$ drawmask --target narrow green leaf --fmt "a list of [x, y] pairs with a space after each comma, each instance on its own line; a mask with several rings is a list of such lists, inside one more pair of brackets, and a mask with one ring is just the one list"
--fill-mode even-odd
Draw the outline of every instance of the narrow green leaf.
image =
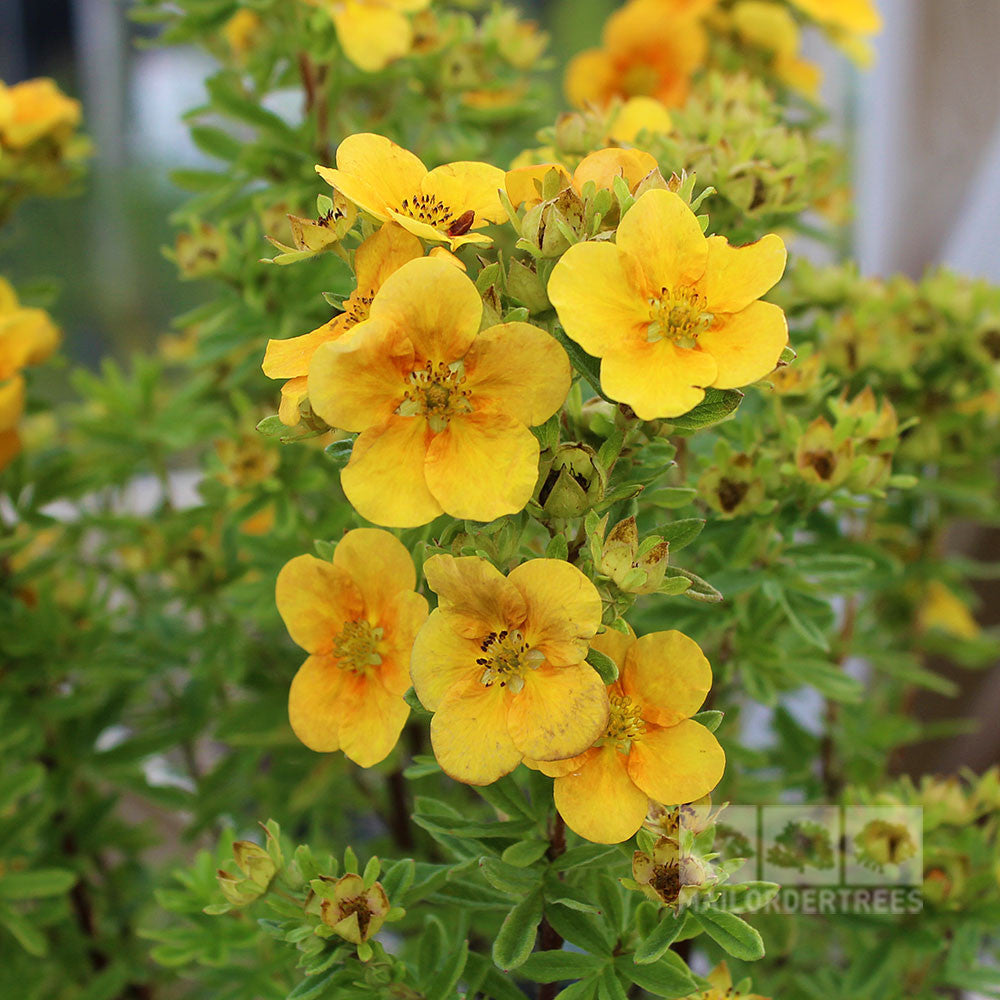
[[587, 654], [586, 661], [592, 665], [605, 684], [612, 684], [618, 679], [618, 669], [616, 663], [611, 658], [595, 649], [591, 648]]
[[707, 388], [702, 402], [683, 416], [668, 418], [675, 431], [692, 432], [717, 423], [725, 419], [738, 408], [744, 397], [741, 391], [733, 389], [722, 390]]
[[656, 963], [648, 964], [636, 964], [632, 955], [621, 955], [615, 961], [616, 968], [631, 982], [657, 997], [670, 998], [686, 997], [697, 991], [697, 984], [684, 962], [677, 954], [667, 950]]
[[535, 942], [538, 926], [542, 919], [543, 907], [541, 889], [536, 889], [508, 912], [494, 941], [492, 952], [493, 960], [497, 967], [505, 972], [523, 965], [531, 953]]
[[597, 972], [604, 963], [604, 959], [591, 955], [565, 951], [545, 951], [532, 953], [519, 967], [518, 976], [540, 983], [547, 983], [584, 978]]
[[677, 937], [684, 922], [672, 915], [668, 915], [661, 918], [650, 933], [636, 948], [634, 958], [636, 964], [645, 965], [657, 962], [664, 954]]
[[38, 869], [33, 871], [8, 873], [0, 876], [0, 898], [13, 900], [30, 899], [59, 895], [68, 891], [77, 882], [77, 876], [74, 872], [63, 869]]
[[704, 726], [711, 732], [715, 732], [722, 723], [724, 716], [724, 712], [717, 710], [706, 710], [691, 717], [692, 721], [697, 722]]
[[693, 913], [694, 918], [707, 934], [727, 952], [734, 957], [744, 961], [754, 961], [763, 957], [765, 953], [763, 942], [759, 932], [740, 917], [728, 912], [715, 910], [707, 910]]
[[455, 988], [465, 968], [469, 954], [468, 940], [463, 940], [459, 948], [452, 950], [443, 967], [436, 972], [433, 985], [425, 994], [427, 1000], [451, 1000], [455, 995]]

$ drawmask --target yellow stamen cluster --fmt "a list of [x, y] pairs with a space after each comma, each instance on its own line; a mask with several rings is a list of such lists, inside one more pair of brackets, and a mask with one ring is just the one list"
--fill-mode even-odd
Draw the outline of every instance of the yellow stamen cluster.
[[485, 688], [497, 683], [515, 693], [521, 692], [524, 684], [523, 675], [527, 669], [536, 669], [544, 659], [544, 655], [538, 651], [530, 649], [521, 632], [516, 630], [502, 630], [498, 633], [492, 631], [483, 641], [480, 647], [484, 655], [476, 659], [476, 663], [485, 668], [480, 679]]
[[334, 641], [332, 651], [339, 668], [356, 672], [364, 672], [369, 668], [381, 664], [382, 660], [377, 647], [383, 636], [383, 630], [380, 626], [373, 628], [367, 620], [347, 622]]
[[632, 741], [645, 732], [645, 724], [641, 718], [639, 706], [627, 696], [611, 696], [610, 701], [610, 709], [605, 738], [608, 741], [619, 745], [623, 752], [627, 752]]
[[409, 384], [404, 393], [404, 401], [397, 410], [400, 415], [407, 416], [424, 415], [435, 432], [444, 430], [452, 416], [472, 412], [470, 401], [471, 391], [462, 387], [466, 381], [463, 365], [459, 362], [452, 365], [440, 362], [427, 361], [423, 367], [412, 372], [407, 379]]
[[714, 316], [707, 311], [707, 301], [692, 287], [681, 287], [676, 289], [662, 288], [659, 297], [650, 298], [650, 320], [647, 330], [647, 339], [652, 343], [664, 339], [672, 340], [677, 346], [690, 349], [696, 346], [698, 335], [712, 324]]

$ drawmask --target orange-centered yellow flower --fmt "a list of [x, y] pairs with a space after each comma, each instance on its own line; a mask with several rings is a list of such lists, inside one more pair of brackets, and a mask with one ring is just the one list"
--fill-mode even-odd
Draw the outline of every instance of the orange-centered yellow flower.
[[445, 512], [454, 517], [485, 521], [522, 510], [533, 492], [538, 472], [539, 443], [528, 427], [544, 422], [562, 405], [570, 385], [569, 361], [560, 345], [547, 333], [526, 323], [504, 323], [479, 332], [484, 305], [472, 281], [448, 260], [428, 256], [403, 265], [387, 279], [371, 304], [369, 318], [348, 337], [322, 345], [314, 355], [308, 375], [308, 392], [314, 411], [331, 426], [360, 433], [340, 480], [347, 498], [364, 518], [386, 526], [403, 527], [424, 524]]
[[409, 553], [393, 535], [378, 529], [358, 529], [348, 532], [336, 546], [332, 563], [307, 555], [298, 556], [285, 565], [277, 578], [276, 595], [278, 609], [293, 640], [310, 654], [293, 679], [289, 697], [289, 718], [295, 734], [310, 749], [322, 752], [341, 750], [357, 764], [367, 768], [383, 760], [394, 747], [410, 711], [402, 696], [409, 687], [407, 667], [415, 635], [427, 616], [427, 601], [414, 591], [417, 576]]
[[704, 63], [707, 51], [707, 37], [697, 17], [703, 4], [690, 4], [657, 0], [632, 0], [610, 16], [604, 27], [601, 48], [586, 50], [571, 60], [566, 73], [565, 89], [570, 102], [580, 107], [590, 104], [603, 106], [616, 97], [651, 96], [669, 106], [682, 105], [689, 91], [692, 74]]
[[0, 115], [0, 140], [4, 146], [13, 149], [24, 149], [46, 136], [51, 136], [57, 139], [66, 138], [79, 123], [81, 118], [81, 106], [79, 102], [63, 94], [53, 80], [46, 78], [36, 78], [6, 88], [0, 82], [0, 103], [6, 111]]
[[336, 156], [337, 168], [315, 167], [320, 176], [361, 209], [380, 221], [393, 220], [418, 237], [432, 242], [447, 243], [453, 250], [467, 243], [491, 243], [491, 238], [474, 230], [507, 219], [498, 195], [504, 184], [504, 171], [482, 162], [457, 162], [443, 165], [429, 171], [416, 156], [381, 135], [361, 133], [346, 137], [338, 148]]
[[359, 68], [368, 72], [375, 72], [410, 52], [413, 40], [413, 31], [407, 14], [422, 11], [429, 6], [431, 0], [306, 0], [312, 5], [326, 10], [333, 19], [339, 41], [348, 60]]
[[711, 731], [690, 718], [700, 708], [711, 685], [711, 667], [696, 643], [678, 631], [652, 633], [637, 639], [611, 629], [594, 639], [593, 647], [613, 659], [619, 667], [619, 679], [609, 687], [610, 715], [602, 737], [575, 759], [533, 764], [554, 779], [554, 804], [570, 829], [586, 839], [600, 843], [619, 843], [633, 836], [644, 821], [650, 799], [667, 805], [690, 802], [710, 792], [722, 777], [726, 755]]
[[608, 699], [604, 683], [584, 658], [601, 619], [601, 600], [593, 584], [577, 568], [561, 560], [535, 559], [518, 566], [506, 577], [482, 558], [435, 555], [423, 565], [428, 584], [439, 596], [439, 604], [417, 636], [411, 663], [412, 686], [423, 705], [435, 713], [431, 725], [431, 739], [436, 758], [447, 775], [470, 784], [487, 785], [513, 770], [524, 757], [552, 761], [581, 753], [604, 731], [608, 716]]
[[289, 427], [300, 421], [300, 405], [308, 395], [307, 378], [312, 357], [322, 344], [339, 339], [349, 330], [366, 319], [374, 297], [388, 276], [404, 264], [423, 255], [423, 246], [417, 238], [392, 222], [385, 224], [357, 248], [354, 261], [357, 286], [344, 303], [344, 311], [309, 334], [282, 340], [269, 339], [262, 367], [264, 374], [271, 378], [287, 380], [283, 386], [278, 416]]
[[547, 293], [568, 336], [591, 354], [601, 358], [601, 384], [608, 397], [629, 404], [642, 420], [682, 415], [703, 400], [705, 387], [734, 388], [754, 382], [773, 370], [788, 339], [785, 316], [778, 306], [756, 301], [781, 278], [787, 257], [781, 238], [772, 234], [747, 247], [733, 248], [720, 236], [705, 237], [691, 208], [673, 191], [653, 190], [642, 194], [620, 223], [616, 243], [586, 242], [571, 246], [554, 268]]

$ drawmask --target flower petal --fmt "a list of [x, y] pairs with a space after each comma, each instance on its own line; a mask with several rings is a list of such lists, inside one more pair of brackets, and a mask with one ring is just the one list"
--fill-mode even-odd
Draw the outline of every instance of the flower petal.
[[369, 296], [377, 292], [388, 277], [404, 264], [423, 255], [423, 246], [415, 236], [393, 222], [387, 222], [361, 244], [355, 253], [354, 262], [358, 291]]
[[549, 761], [538, 761], [527, 757], [522, 761], [527, 767], [540, 772], [549, 777], [555, 778], [564, 776], [581, 769], [591, 757], [600, 752], [600, 747], [595, 746], [588, 749], [581, 754], [561, 760]]
[[620, 677], [624, 693], [639, 704], [641, 718], [660, 726], [671, 726], [695, 714], [703, 704], [712, 682], [712, 672], [709, 662], [696, 642], [679, 631], [671, 630], [644, 635], [633, 642], [628, 650]]
[[634, 835], [642, 825], [648, 809], [648, 796], [637, 787], [628, 774], [625, 757], [613, 745], [605, 745], [592, 755], [587, 757], [582, 767], [572, 773], [556, 779], [554, 783], [554, 800], [557, 809], [569, 828], [582, 837], [594, 843], [620, 843]]
[[681, 348], [666, 340], [651, 344], [643, 344], [630, 350], [606, 355], [601, 362], [601, 385], [606, 394], [613, 399], [627, 403], [643, 421], [681, 415], [700, 403], [704, 397], [704, 387], [713, 384], [718, 370], [714, 356], [706, 351]]
[[444, 511], [453, 517], [485, 522], [522, 510], [532, 495], [538, 476], [539, 441], [524, 424], [502, 413], [483, 410], [451, 419], [446, 429], [432, 437], [428, 446], [425, 471], [427, 486]]
[[362, 767], [370, 767], [384, 760], [395, 746], [411, 710], [400, 694], [389, 692], [374, 676], [349, 675], [346, 687], [357, 686], [358, 701], [342, 697], [343, 708], [339, 726], [340, 747], [347, 757]]
[[[377, 199], [377, 206], [383, 213], [387, 207], [398, 208], [404, 200], [416, 194], [427, 171], [421, 160], [412, 153], [383, 136], [371, 133], [358, 133], [347, 137], [340, 143], [336, 155], [337, 171], [361, 182], [370, 189]], [[364, 209], [370, 208], [356, 199], [348, 190], [329, 178], [321, 170], [321, 175], [343, 194]]]
[[313, 356], [308, 375], [309, 396], [313, 410], [331, 426], [357, 432], [380, 425], [391, 417], [404, 398], [407, 376], [414, 366], [413, 346], [402, 333], [372, 318], [354, 327], [353, 335], [320, 346]]
[[320, 345], [336, 339], [344, 332], [342, 319], [338, 316], [309, 333], [300, 336], [284, 339], [272, 339], [268, 341], [262, 366], [263, 373], [270, 378], [279, 379], [289, 379], [307, 375], [312, 357]]
[[339, 727], [345, 711], [357, 707], [357, 700], [347, 700], [352, 693], [345, 683], [348, 676], [330, 657], [310, 656], [301, 666], [293, 679], [289, 694], [288, 708], [290, 724], [298, 739], [310, 749], [319, 752], [331, 752], [340, 749]]
[[581, 754], [595, 743], [603, 734], [607, 723], [609, 706], [607, 690], [601, 678], [589, 664], [580, 663], [558, 668], [544, 662], [537, 670], [528, 670], [524, 675], [524, 686], [520, 692], [511, 696], [508, 718], [508, 732], [521, 753], [538, 761], [559, 760]]
[[784, 271], [787, 255], [783, 241], [776, 234], [768, 234], [756, 242], [742, 247], [731, 247], [723, 236], [708, 237], [708, 260], [702, 284], [708, 311], [714, 313], [736, 313], [761, 297], [779, 281]]
[[364, 598], [366, 614], [378, 616], [400, 591], [414, 590], [416, 583], [416, 573], [410, 553], [398, 538], [383, 529], [359, 528], [347, 532], [338, 542], [332, 560], [333, 565], [345, 571], [353, 580]]
[[436, 199], [449, 208], [454, 219], [469, 211], [475, 212], [470, 228], [481, 228], [488, 223], [497, 223], [506, 220], [506, 212], [499, 199], [499, 193], [505, 186], [504, 171], [487, 163], [468, 161], [458, 161], [434, 168], [424, 177], [421, 187], [422, 192]]
[[713, 327], [699, 335], [699, 347], [713, 357], [718, 367], [716, 378], [711, 384], [720, 389], [741, 387], [756, 381], [773, 371], [788, 340], [787, 322], [783, 311], [776, 305], [764, 302], [755, 302], [736, 314], [719, 316]]
[[642, 287], [637, 282], [641, 277], [636, 260], [609, 243], [583, 242], [570, 247], [554, 268], [548, 283], [547, 294], [558, 314], [560, 323], [568, 335], [591, 355], [602, 356], [627, 344], [645, 340], [647, 328], [650, 322], [650, 308]]
[[480, 640], [460, 636], [452, 626], [448, 617], [439, 609], [432, 612], [417, 634], [413, 647], [410, 663], [410, 674], [415, 692], [422, 705], [430, 711], [436, 711], [450, 689], [457, 685], [462, 686], [473, 680], [478, 680], [482, 673], [482, 668], [476, 664], [476, 658], [482, 655]]
[[640, 196], [626, 214], [619, 225], [616, 240], [618, 246], [641, 261], [643, 269], [654, 289], [675, 288], [692, 285], [704, 275], [708, 259], [708, 246], [698, 221], [691, 209], [676, 193], [666, 190], [651, 190]]
[[345, 622], [356, 620], [363, 614], [364, 606], [361, 594], [348, 573], [330, 563], [311, 555], [300, 555], [287, 562], [279, 572], [276, 584], [276, 601], [278, 610], [293, 641], [310, 653], [325, 654], [331, 649], [333, 641]]
[[[586, 655], [590, 640], [600, 626], [602, 611], [601, 599], [592, 582], [576, 567], [562, 560], [541, 558], [527, 561], [510, 572], [508, 579], [522, 594], [528, 610], [523, 628], [526, 639], [532, 647], [540, 649], [550, 664], [558, 667], [581, 662]], [[598, 676], [588, 665], [587, 670]]]
[[601, 49], [595, 48], [582, 51], [571, 59], [566, 70], [564, 88], [569, 102], [576, 107], [583, 107], [588, 104], [604, 104], [614, 91], [615, 85], [615, 70], [610, 56]]
[[24, 378], [20, 375], [16, 375], [5, 382], [0, 382], [0, 431], [8, 431], [17, 424], [24, 410], [26, 393]]
[[680, 804], [693, 801], [709, 793], [720, 781], [725, 768], [725, 755], [714, 734], [697, 722], [686, 720], [667, 728], [651, 728], [639, 739], [633, 741], [628, 762], [629, 773], [634, 783], [653, 800], [666, 805]]
[[594, 181], [596, 189], [613, 189], [613, 184], [616, 177], [622, 177], [630, 190], [634, 190], [643, 179], [653, 171], [658, 169], [658, 161], [650, 154], [639, 149], [614, 147], [595, 151], [584, 158], [573, 173], [573, 186], [580, 193], [588, 181]]
[[278, 415], [282, 423], [289, 427], [297, 425], [301, 421], [300, 405], [308, 395], [308, 379], [304, 376], [288, 379], [282, 386]]
[[481, 640], [490, 633], [519, 627], [524, 621], [527, 611], [527, 605], [521, 592], [491, 564], [484, 559], [473, 556], [460, 557], [438, 554], [424, 562], [423, 571], [428, 584], [439, 597], [439, 608], [451, 627], [461, 636]]
[[341, 45], [348, 60], [359, 68], [367, 72], [376, 72], [382, 69], [390, 62], [408, 53], [412, 42], [412, 29], [408, 20], [403, 14], [386, 6], [346, 0], [343, 4], [335, 4], [333, 8], [333, 18]]
[[456, 780], [475, 785], [487, 785], [511, 771], [521, 762], [522, 754], [515, 746], [507, 730], [507, 692], [497, 686], [486, 687], [475, 679], [465, 685], [456, 685], [446, 695], [432, 718], [430, 730], [432, 746], [438, 762], [446, 774]]
[[419, 358], [450, 363], [463, 357], [475, 339], [481, 323], [483, 304], [475, 285], [465, 274], [449, 262], [436, 257], [424, 257], [406, 263], [387, 278], [372, 303], [369, 322], [377, 322], [384, 328], [392, 328], [401, 332], [411, 341]]
[[591, 647], [612, 659], [618, 667], [620, 676], [624, 669], [628, 651], [635, 641], [634, 634], [628, 635], [609, 627], [603, 632], [594, 636], [590, 643]]
[[477, 337], [465, 358], [466, 387], [472, 391], [474, 400], [482, 400], [491, 408], [498, 409], [526, 425], [533, 426], [542, 423], [560, 408], [568, 394], [571, 382], [571, 369], [566, 352], [554, 338], [539, 328], [526, 323], [514, 322], [491, 327]]
[[390, 527], [413, 527], [428, 523], [442, 513], [442, 508], [428, 489], [424, 471], [429, 439], [432, 435], [424, 418], [393, 415], [381, 426], [364, 431], [355, 442], [350, 461], [341, 474], [341, 485], [347, 498], [361, 516], [374, 523]]
[[540, 203], [542, 199], [541, 191], [543, 182], [550, 172], [554, 170], [561, 178], [563, 190], [571, 185], [571, 178], [565, 167], [557, 163], [544, 163], [518, 167], [507, 171], [504, 182], [507, 195], [514, 208], [526, 203], [530, 206]]
[[416, 637], [428, 617], [428, 603], [423, 595], [410, 591], [402, 591], [396, 595], [385, 608], [380, 621], [386, 633], [379, 647], [383, 662], [375, 671], [383, 686], [391, 693], [401, 696], [411, 687], [410, 663]]

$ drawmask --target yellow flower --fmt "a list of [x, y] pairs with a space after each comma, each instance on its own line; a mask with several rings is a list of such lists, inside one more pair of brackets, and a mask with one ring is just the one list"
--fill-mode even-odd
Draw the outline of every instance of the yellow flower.
[[401, 266], [409, 261], [422, 256], [423, 249], [419, 239], [393, 223], [386, 223], [358, 247], [354, 260], [357, 286], [344, 303], [344, 311], [312, 332], [301, 336], [280, 340], [272, 339], [268, 341], [262, 368], [264, 374], [271, 378], [287, 380], [282, 388], [279, 416], [285, 425], [294, 426], [300, 422], [300, 406], [308, 395], [307, 378], [312, 357], [322, 344], [336, 340], [367, 318], [372, 301], [386, 279]]
[[873, 60], [874, 52], [869, 38], [882, 30], [882, 19], [873, 0], [791, 0], [792, 4], [821, 25], [835, 43], [859, 66], [869, 66]]
[[361, 876], [351, 873], [339, 878], [334, 886], [332, 899], [323, 899], [321, 906], [321, 920], [341, 937], [355, 944], [360, 944], [379, 932], [390, 912], [390, 903], [382, 885], [378, 881], [367, 889]]
[[0, 383], [0, 432], [8, 431], [16, 426], [23, 412], [25, 403], [25, 385], [23, 377], [16, 375]]
[[601, 384], [606, 395], [628, 404], [644, 420], [682, 415], [703, 400], [705, 387], [734, 388], [754, 382], [773, 370], [788, 339], [785, 315], [776, 305], [756, 301], [782, 277], [786, 256], [783, 241], [773, 233], [746, 247], [732, 248], [722, 236], [705, 237], [692, 210], [677, 194], [655, 189], [642, 194], [619, 225], [616, 244], [590, 241], [571, 246], [554, 268], [547, 290], [566, 334], [591, 354], [601, 358]]
[[46, 136], [51, 136], [58, 139], [65, 137], [79, 124], [81, 117], [81, 106], [79, 102], [64, 95], [52, 79], [38, 78], [19, 83], [5, 90], [8, 109], [6, 116], [1, 120], [0, 140], [4, 146], [13, 149], [24, 149]]
[[981, 633], [981, 629], [966, 604], [952, 591], [939, 581], [933, 580], [927, 586], [924, 597], [918, 609], [917, 618], [918, 627], [922, 631], [937, 629], [957, 638], [964, 639], [976, 639]]
[[644, 96], [636, 96], [628, 99], [614, 112], [608, 130], [609, 141], [627, 144], [633, 144], [642, 133], [660, 134], [669, 133], [673, 126], [669, 112], [662, 102], [652, 97]]
[[732, 25], [742, 41], [772, 54], [773, 58], [771, 69], [777, 77], [789, 86], [809, 96], [816, 97], [823, 76], [819, 67], [800, 57], [801, 35], [798, 25], [787, 8], [770, 0], [741, 0], [731, 10]]
[[755, 994], [750, 994], [734, 991], [732, 978], [725, 961], [719, 963], [707, 976], [711, 988], [696, 995], [692, 1000], [768, 1000], [768, 998]]
[[393, 61], [409, 53], [413, 42], [413, 28], [406, 14], [422, 11], [429, 6], [431, 0], [306, 0], [313, 5], [326, 10], [333, 19], [339, 41], [348, 60], [365, 72], [377, 72]]
[[689, 93], [691, 75], [704, 63], [707, 50], [707, 37], [697, 17], [699, 5], [663, 0], [632, 0], [610, 16], [604, 27], [601, 48], [586, 50], [572, 59], [566, 72], [565, 89], [571, 103], [580, 107], [590, 104], [603, 106], [616, 97], [651, 96], [668, 106], [681, 106]]
[[12, 286], [4, 279], [0, 277], [0, 380], [9, 379], [26, 366], [41, 363], [54, 353], [59, 341], [59, 332], [48, 314], [43, 309], [22, 307]]
[[644, 824], [650, 799], [665, 804], [687, 803], [708, 794], [722, 778], [726, 757], [713, 733], [690, 718], [701, 706], [711, 685], [711, 667], [696, 642], [676, 630], [654, 633], [637, 639], [609, 629], [591, 642], [593, 647], [617, 662], [620, 678], [608, 688], [611, 709], [603, 736], [576, 758], [535, 765], [554, 779], [555, 806], [571, 830], [596, 843], [616, 843], [629, 839]]
[[347, 498], [364, 518], [386, 526], [405, 527], [424, 524], [445, 512], [454, 517], [485, 521], [520, 511], [530, 498], [538, 475], [539, 443], [528, 427], [544, 422], [562, 405], [570, 385], [569, 361], [557, 340], [527, 323], [506, 323], [479, 332], [484, 305], [472, 281], [447, 260], [428, 257], [408, 262], [387, 279], [371, 304], [369, 318], [348, 337], [319, 346], [309, 367], [308, 392], [314, 411], [331, 426], [360, 433], [340, 480]]
[[409, 687], [408, 662], [415, 635], [427, 616], [427, 600], [415, 592], [416, 575], [410, 554], [395, 537], [380, 529], [358, 529], [348, 532], [336, 546], [332, 563], [304, 554], [285, 564], [277, 579], [276, 594], [277, 607], [292, 639], [310, 654], [293, 679], [289, 696], [289, 718], [296, 736], [309, 748], [322, 753], [339, 750], [360, 766], [369, 767], [383, 760], [393, 749], [410, 711], [402, 696]]
[[446, 164], [429, 171], [415, 155], [382, 136], [369, 133], [361, 133], [346, 137], [337, 149], [337, 168], [315, 167], [320, 176], [365, 212], [381, 221], [393, 220], [415, 235], [430, 242], [447, 243], [453, 251], [466, 243], [490, 244], [490, 237], [472, 231], [507, 218], [498, 196], [505, 180], [503, 171], [486, 163], [465, 161]]
[[523, 759], [554, 760], [581, 754], [604, 730], [608, 715], [608, 697], [599, 675], [584, 661], [589, 641], [600, 625], [602, 604], [594, 585], [576, 568], [561, 560], [535, 559], [518, 566], [506, 577], [481, 558], [435, 555], [424, 564], [428, 585], [438, 594], [439, 604], [417, 636], [410, 667], [415, 692], [425, 707], [435, 713], [431, 723], [431, 742], [442, 769], [456, 780], [477, 785], [487, 785], [513, 770]]
[[244, 62], [258, 43], [262, 35], [263, 23], [259, 15], [255, 12], [246, 8], [241, 8], [226, 21], [222, 28], [222, 35], [234, 58], [239, 62]]

